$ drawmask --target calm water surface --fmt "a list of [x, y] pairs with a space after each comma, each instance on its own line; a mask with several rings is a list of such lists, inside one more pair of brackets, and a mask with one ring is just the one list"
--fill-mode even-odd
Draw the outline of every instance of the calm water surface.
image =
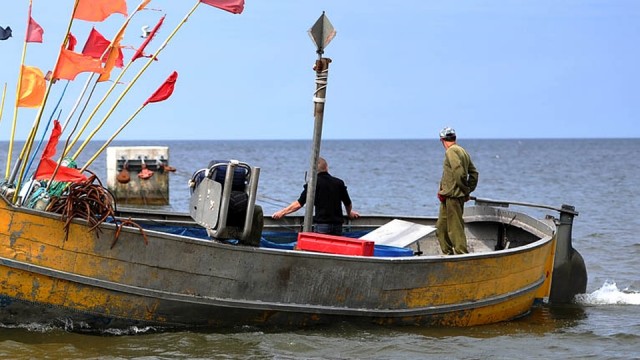
[[[571, 204], [580, 214], [573, 225], [574, 245], [584, 257], [589, 275], [587, 293], [570, 306], [537, 308], [528, 316], [512, 322], [467, 328], [439, 329], [415, 327], [389, 328], [376, 326], [366, 327], [343, 324], [294, 331], [262, 330], [242, 326], [222, 332], [180, 332], [158, 333], [151, 329], [133, 329], [101, 335], [76, 334], [32, 324], [12, 328], [0, 327], [0, 358], [167, 359], [235, 359], [240, 358], [271, 359], [328, 358], [421, 359], [425, 358], [494, 359], [625, 359], [640, 358], [640, 246], [639, 229], [640, 196], [638, 192], [640, 139], [616, 140], [460, 140], [460, 144], [467, 148], [480, 172], [480, 183], [475, 193], [478, 197], [514, 200], [552, 205]], [[330, 140], [323, 142], [321, 153], [329, 162], [330, 172], [347, 183], [356, 210], [365, 214], [436, 215], [438, 203], [435, 195], [440, 175], [443, 150], [438, 140]], [[214, 159], [237, 159], [261, 168], [258, 201], [268, 215], [297, 198], [301, 190], [309, 163], [311, 143], [307, 141], [142, 141], [113, 143], [124, 146], [160, 145], [170, 147], [170, 164], [178, 169], [170, 177], [170, 206], [164, 208], [182, 212], [187, 211], [189, 193], [186, 184], [192, 173]], [[106, 182], [105, 159], [103, 155], [90, 168]], [[93, 143], [78, 160], [81, 164], [103, 144]], [[4, 173], [7, 143], [0, 143], [0, 165]]]

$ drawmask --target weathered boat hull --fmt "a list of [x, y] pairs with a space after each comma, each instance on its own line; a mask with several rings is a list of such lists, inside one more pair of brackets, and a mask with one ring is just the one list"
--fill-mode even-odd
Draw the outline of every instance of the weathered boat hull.
[[[102, 224], [98, 232], [90, 231], [83, 221], [71, 223], [67, 240], [59, 215], [14, 207], [0, 198], [0, 322], [5, 324], [32, 322], [61, 322], [77, 329], [96, 329], [144, 325], [166, 327], [223, 327], [245, 325], [268, 326], [303, 326], [340, 320], [405, 325], [467, 326], [500, 322], [527, 314], [535, 300], [549, 296], [555, 244], [552, 227], [538, 223], [539, 240], [513, 249], [447, 257], [440, 255], [393, 258], [358, 257], [240, 246], [146, 230], [146, 244], [139, 229], [124, 227], [114, 244], [117, 227], [112, 224]], [[499, 221], [487, 212], [478, 228], [482, 233], [485, 223]]]

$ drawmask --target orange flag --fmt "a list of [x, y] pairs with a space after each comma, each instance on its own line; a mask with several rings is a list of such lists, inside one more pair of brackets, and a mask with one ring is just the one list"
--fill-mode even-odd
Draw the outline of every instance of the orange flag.
[[26, 66], [22, 65], [22, 75], [20, 88], [20, 92], [18, 100], [18, 107], [36, 108], [41, 106], [43, 101], [46, 90], [46, 83], [44, 75], [42, 71], [36, 67]]
[[112, 14], [119, 13], [127, 17], [127, 9], [126, 0], [78, 0], [78, 4], [73, 17], [77, 19], [88, 21], [99, 22], [103, 21]]
[[111, 72], [114, 66], [116, 66], [117, 61], [120, 57], [120, 43], [123, 37], [124, 33], [124, 29], [122, 29], [116, 36], [108, 51], [108, 55], [105, 64], [104, 70], [100, 77], [99, 76], [98, 82], [108, 81], [110, 78]]
[[102, 74], [104, 70], [101, 66], [101, 62], [99, 59], [95, 59], [89, 56], [82, 55], [66, 49], [62, 48], [59, 61], [53, 75], [53, 79], [61, 79], [74, 80], [77, 74], [83, 72], [93, 72]]

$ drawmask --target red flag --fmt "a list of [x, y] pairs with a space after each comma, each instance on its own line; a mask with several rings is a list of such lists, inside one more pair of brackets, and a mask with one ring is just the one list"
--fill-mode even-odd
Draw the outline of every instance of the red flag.
[[30, 16], [29, 17], [29, 22], [27, 31], [26, 42], [35, 42], [42, 43], [43, 41], [43, 37], [44, 31], [42, 27]]
[[127, 9], [126, 0], [79, 0], [73, 18], [81, 20], [99, 22], [103, 21], [112, 14], [119, 13], [127, 17]]
[[46, 147], [44, 149], [41, 157], [42, 159], [55, 157], [56, 152], [56, 148], [62, 131], [58, 120], [54, 120], [54, 128], [52, 129], [52, 133]]
[[[51, 135], [46, 147], [43, 152], [41, 161], [35, 174], [35, 180], [47, 180], [51, 179], [57, 165], [56, 161], [52, 160], [56, 153], [56, 149], [62, 130], [58, 120], [54, 120], [54, 127]], [[63, 182], [78, 182], [85, 181], [88, 179], [79, 170], [67, 167], [61, 165], [58, 170], [53, 180]]]
[[[102, 57], [102, 61], [103, 63], [107, 62], [108, 57], [110, 53], [105, 53], [111, 42], [102, 35], [93, 27], [82, 50], [82, 54], [98, 59], [98, 58]], [[120, 47], [118, 47], [118, 56], [115, 62], [115, 66], [119, 68], [123, 68], [123, 55], [122, 51]]]
[[77, 40], [75, 36], [71, 33], [68, 34], [67, 50], [74, 51], [77, 44]]
[[139, 58], [144, 57], [152, 57], [150, 56], [144, 55], [143, 51], [148, 44], [152, 39], [161, 26], [166, 16], [165, 14], [158, 22], [146, 38], [142, 44], [136, 51], [133, 56], [131, 61], [134, 61]]
[[61, 79], [74, 80], [77, 74], [83, 72], [93, 72], [102, 74], [104, 70], [101, 65], [100, 60], [87, 56], [73, 52], [63, 48], [60, 55], [59, 62], [56, 67], [53, 74], [53, 79]]
[[176, 71], [174, 71], [160, 87], [144, 102], [143, 106], [145, 106], [149, 103], [154, 102], [159, 102], [165, 100], [170, 97], [173, 92], [178, 75]]
[[243, 12], [244, 6], [244, 0], [200, 0], [200, 2], [209, 5], [213, 6], [218, 8], [235, 14], [239, 14]]
[[97, 58], [101, 58], [106, 50], [110, 44], [110, 41], [108, 40], [95, 29], [95, 26], [90, 32], [83, 49], [81, 54]]

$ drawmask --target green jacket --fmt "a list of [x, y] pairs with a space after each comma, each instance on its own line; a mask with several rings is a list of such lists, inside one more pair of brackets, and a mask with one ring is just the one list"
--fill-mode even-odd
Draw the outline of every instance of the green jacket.
[[478, 172], [466, 150], [455, 143], [446, 150], [445, 155], [442, 178], [441, 177], [439, 194], [448, 197], [452, 197], [456, 198], [469, 196], [469, 194], [475, 190], [478, 182]]

